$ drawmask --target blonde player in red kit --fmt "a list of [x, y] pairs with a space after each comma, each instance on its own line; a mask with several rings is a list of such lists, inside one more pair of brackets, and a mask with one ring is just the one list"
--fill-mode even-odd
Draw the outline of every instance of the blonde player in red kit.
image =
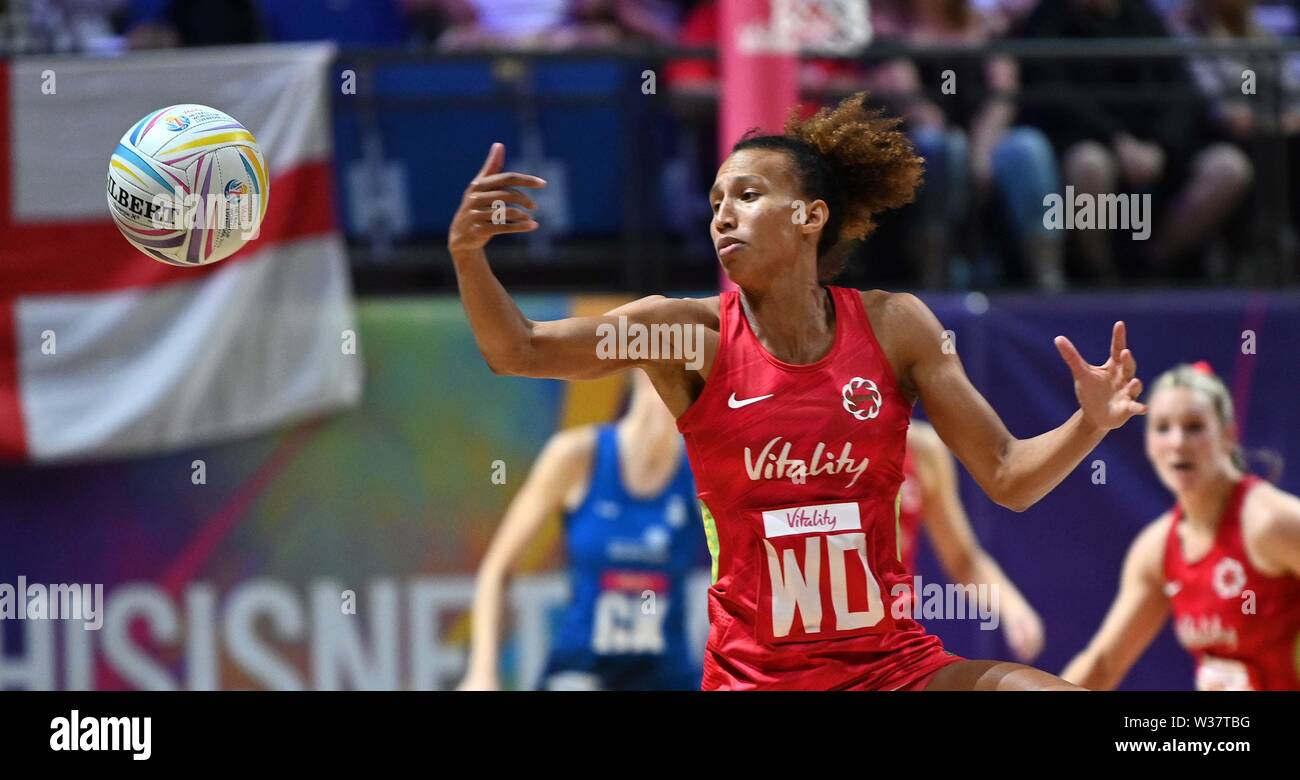
[[1123, 567], [1119, 592], [1099, 630], [1086, 649], [1062, 672], [1064, 677], [1083, 686], [1109, 689], [1118, 685], [1170, 616], [1179, 641], [1196, 658], [1196, 687], [1201, 690], [1300, 690], [1300, 500], [1248, 472], [1237, 439], [1232, 400], [1225, 387], [1205, 363], [1172, 368], [1153, 383], [1146, 437], [1147, 454], [1164, 485], [1176, 496], [1175, 506], [1148, 525], [1132, 543]]
[[[492, 235], [533, 231], [532, 199], [514, 188], [544, 187], [542, 179], [502, 170], [504, 147], [495, 143], [451, 223], [449, 243], [464, 307], [481, 352], [494, 373], [583, 380], [638, 366], [645, 370], [685, 437], [713, 557], [713, 583], [709, 592], [710, 629], [702, 685], [703, 689], [1028, 690], [1075, 687], [1052, 675], [1020, 664], [959, 659], [894, 606], [894, 586], [911, 582], [897, 555], [896, 509], [911, 408], [920, 399], [939, 435], [992, 500], [1018, 511], [1028, 508], [1060, 482], [1112, 430], [1144, 410], [1123, 323], [1115, 323], [1109, 358], [1102, 366], [1087, 365], [1067, 338], [1055, 341], [1072, 375], [1080, 409], [1059, 427], [1031, 439], [1016, 439], [968, 379], [941, 325], [927, 307], [913, 295], [824, 286], [842, 265], [844, 243], [870, 234], [875, 214], [911, 201], [924, 166], [894, 120], [865, 109], [860, 94], [805, 121], [790, 120], [783, 135], [746, 137], [720, 167], [711, 194], [711, 232], [722, 267], [740, 290], [704, 299], [643, 298], [599, 316], [535, 322], [526, 318], [495, 277], [482, 250]], [[610, 338], [626, 336], [654, 349], [610, 349]]]

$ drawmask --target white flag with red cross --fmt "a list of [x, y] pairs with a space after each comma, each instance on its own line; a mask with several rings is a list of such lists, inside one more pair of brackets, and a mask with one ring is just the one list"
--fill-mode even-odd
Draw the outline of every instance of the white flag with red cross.
[[[355, 336], [355, 317], [343, 241], [334, 214], [328, 93], [333, 46], [312, 44], [158, 52], [113, 59], [23, 58], [0, 63], [0, 457], [9, 460], [51, 461], [145, 454], [235, 438], [352, 405], [361, 396], [361, 358], [346, 346]], [[104, 195], [108, 159], [124, 131], [151, 111], [182, 102], [213, 106], [235, 117], [256, 136], [270, 170], [272, 198], [258, 238], [229, 259], [209, 266], [178, 269], [150, 259], [129, 245], [111, 222]]]

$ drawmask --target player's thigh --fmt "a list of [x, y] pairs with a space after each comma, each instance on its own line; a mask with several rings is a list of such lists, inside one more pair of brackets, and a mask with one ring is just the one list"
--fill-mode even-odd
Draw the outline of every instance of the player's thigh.
[[1026, 665], [1002, 661], [976, 660], [964, 660], [947, 665], [934, 674], [925, 690], [930, 691], [978, 690], [990, 691], [1085, 690], [1058, 677]]

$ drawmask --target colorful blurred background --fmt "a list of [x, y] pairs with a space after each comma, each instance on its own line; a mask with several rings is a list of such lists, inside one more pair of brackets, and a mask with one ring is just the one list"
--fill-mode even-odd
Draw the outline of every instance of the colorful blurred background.
[[[718, 285], [705, 196], [719, 157], [718, 7], [709, 0], [6, 0], [0, 13], [0, 479], [0, 582], [103, 583], [108, 604], [101, 631], [57, 621], [0, 621], [0, 689], [450, 689], [463, 674], [475, 567], [541, 445], [557, 428], [612, 419], [626, 403], [623, 379], [568, 383], [493, 376], [482, 361], [460, 307], [444, 243], [447, 221], [493, 140], [505, 141], [512, 167], [548, 178], [539, 233], [492, 244], [493, 265], [531, 319], [602, 311], [646, 293], [709, 295]], [[1020, 437], [1060, 424], [1076, 406], [1067, 372], [1051, 342], [1065, 333], [1089, 359], [1105, 353], [1111, 321], [1125, 319], [1144, 380], [1180, 361], [1209, 360], [1234, 393], [1243, 440], [1262, 474], [1282, 460], [1281, 487], [1300, 492], [1298, 217], [1300, 138], [1300, 3], [1233, 0], [993, 0], [876, 2], [866, 6], [875, 38], [861, 54], [804, 56], [797, 79], [804, 112], [864, 88], [900, 115], [928, 160], [926, 189], [861, 249], [840, 284], [916, 291], [952, 331], [970, 378]], [[216, 105], [256, 134], [273, 174], [264, 235], [235, 258], [205, 269], [170, 269], [141, 256], [116, 234], [103, 203], [103, 174], [116, 139], [147, 111], [182, 101]], [[1034, 664], [1057, 673], [1091, 636], [1115, 592], [1122, 558], [1136, 532], [1172, 502], [1144, 457], [1141, 420], [1113, 433], [1052, 495], [1021, 515], [994, 506], [962, 472], [962, 496], [978, 536], [1043, 617], [1047, 647]], [[529, 552], [513, 585], [502, 682], [518, 689], [535, 685], [565, 589], [558, 517]], [[1070, 187], [1151, 194], [1156, 211], [1149, 242], [1121, 232], [1048, 230], [1042, 198]], [[1192, 663], [1168, 627], [1123, 684], [1128, 689], [1191, 689]], [[1006, 658], [1004, 638], [969, 619], [928, 622], [955, 653]], [[693, 581], [694, 645], [703, 643], [705, 571]], [[929, 583], [944, 580], [924, 542], [917, 572]], [[357, 614], [339, 609], [351, 592]]]

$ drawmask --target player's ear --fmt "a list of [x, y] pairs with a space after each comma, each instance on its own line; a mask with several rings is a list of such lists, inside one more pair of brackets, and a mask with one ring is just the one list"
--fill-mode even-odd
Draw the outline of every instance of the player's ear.
[[806, 234], [815, 234], [824, 228], [829, 218], [829, 207], [823, 199], [817, 199], [810, 202], [794, 200], [792, 220], [799, 228], [800, 232]]

